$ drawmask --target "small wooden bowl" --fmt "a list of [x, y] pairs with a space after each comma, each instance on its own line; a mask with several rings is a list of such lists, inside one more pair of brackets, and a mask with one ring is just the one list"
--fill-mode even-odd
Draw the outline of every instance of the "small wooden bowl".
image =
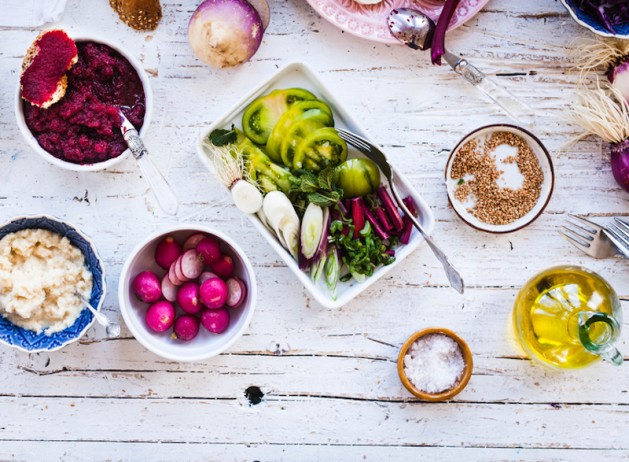
[[[471, 352], [466, 342], [451, 330], [444, 328], [427, 328], [414, 333], [404, 344], [400, 350], [397, 363], [399, 376], [403, 384], [410, 393], [424, 401], [436, 402], [449, 400], [462, 391], [470, 380], [473, 367], [473, 361]], [[449, 337], [456, 341], [461, 349], [465, 364], [465, 368], [462, 376], [458, 383], [452, 388], [443, 392], [434, 394], [428, 393], [415, 387], [405, 374], [404, 367], [404, 358], [412, 344], [420, 338], [432, 334], [441, 334]]]

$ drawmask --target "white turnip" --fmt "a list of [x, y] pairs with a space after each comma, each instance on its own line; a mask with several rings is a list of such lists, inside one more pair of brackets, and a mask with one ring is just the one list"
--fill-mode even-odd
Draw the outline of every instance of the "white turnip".
[[209, 65], [220, 68], [236, 66], [250, 59], [259, 48], [263, 33], [263, 25], [259, 13], [247, 0], [204, 0], [192, 15], [188, 28], [188, 36], [189, 42], [196, 56]]

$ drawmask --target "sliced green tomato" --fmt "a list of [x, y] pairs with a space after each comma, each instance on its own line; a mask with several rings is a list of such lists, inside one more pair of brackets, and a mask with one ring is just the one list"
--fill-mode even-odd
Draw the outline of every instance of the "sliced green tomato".
[[281, 158], [283, 163], [290, 168], [293, 168], [293, 158], [299, 144], [307, 135], [314, 131], [324, 127], [329, 127], [334, 123], [331, 115], [319, 109], [310, 109], [295, 118], [284, 135], [282, 140], [281, 151]]
[[275, 125], [283, 114], [287, 111], [290, 106], [299, 101], [316, 99], [315, 95], [306, 90], [298, 88], [288, 88], [290, 89], [275, 90], [268, 94], [256, 99], [246, 107], [243, 115], [242, 122], [243, 129], [248, 138], [257, 144], [266, 144], [267, 141]]
[[313, 109], [318, 109], [329, 114], [332, 119], [332, 111], [326, 103], [320, 100], [308, 100], [306, 101], [300, 101], [293, 104], [288, 111], [283, 114], [275, 125], [268, 139], [266, 146], [266, 153], [276, 162], [281, 162], [281, 149], [282, 141], [288, 129], [295, 119], [307, 111]]
[[346, 142], [340, 138], [336, 130], [330, 126], [318, 129], [304, 137], [297, 147], [293, 160], [293, 168], [298, 169], [304, 168], [316, 173], [325, 168], [337, 166], [346, 160], [348, 151]]
[[380, 184], [380, 171], [377, 165], [371, 160], [364, 158], [356, 158], [345, 161], [336, 168], [337, 176], [337, 183], [344, 193], [343, 197], [346, 198], [360, 197], [375, 192]]

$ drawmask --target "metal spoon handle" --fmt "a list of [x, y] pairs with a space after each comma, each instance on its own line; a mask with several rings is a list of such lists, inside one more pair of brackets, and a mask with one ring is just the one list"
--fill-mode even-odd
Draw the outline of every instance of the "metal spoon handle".
[[453, 70], [464, 78], [497, 104], [511, 117], [520, 124], [526, 127], [532, 126], [535, 121], [535, 111], [528, 105], [516, 97], [504, 87], [494, 81], [465, 59], [446, 51], [444, 57]]
[[447, 259], [447, 257], [441, 249], [435, 244], [433, 240], [425, 231], [421, 225], [414, 216], [410, 212], [399, 195], [393, 181], [389, 181], [390, 186], [394, 197], [398, 205], [424, 238], [432, 251], [443, 267], [451, 286], [460, 294], [464, 294], [464, 281], [458, 272]]
[[77, 292], [75, 294], [85, 305], [91, 312], [97, 321], [101, 326], [105, 327], [107, 336], [110, 338], [118, 337], [120, 334], [120, 325], [109, 320], [106, 315], [95, 309], [87, 299]]
[[144, 176], [148, 182], [152, 190], [158, 204], [163, 211], [170, 215], [176, 215], [178, 208], [178, 201], [169, 184], [150, 158], [147, 150], [137, 131], [120, 111], [122, 123], [121, 129], [125, 140], [132, 154], [137, 161]]

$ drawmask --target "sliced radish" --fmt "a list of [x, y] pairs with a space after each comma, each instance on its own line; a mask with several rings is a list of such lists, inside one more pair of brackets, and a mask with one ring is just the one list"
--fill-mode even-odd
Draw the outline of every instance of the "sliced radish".
[[176, 260], [174, 264], [175, 266], [175, 274], [176, 278], [184, 283], [188, 281], [189, 279], [184, 274], [182, 270], [182, 265], [183, 255]]
[[196, 248], [197, 244], [203, 239], [207, 236], [203, 233], [196, 233], [191, 235], [184, 241], [183, 247], [182, 247], [184, 252], [185, 251]]
[[208, 271], [204, 271], [199, 277], [198, 280], [198, 284], [200, 285], [207, 280], [213, 278], [218, 277], [216, 274]]
[[176, 273], [176, 269], [178, 265], [178, 260], [177, 260], [171, 264], [168, 274], [168, 278], [173, 285], [177, 286], [181, 285], [186, 281], [183, 281], [177, 277]]
[[177, 287], [170, 279], [170, 272], [162, 277], [161, 286], [161, 290], [163, 295], [166, 300], [172, 302], [176, 300]]
[[190, 249], [185, 252], [181, 257], [181, 270], [184, 277], [189, 280], [198, 278], [203, 271], [204, 267], [204, 259], [198, 251], [194, 249]]
[[236, 308], [241, 305], [244, 300], [246, 296], [246, 286], [243, 281], [236, 277], [230, 277], [226, 282], [228, 290], [228, 297], [226, 303], [230, 308]]

